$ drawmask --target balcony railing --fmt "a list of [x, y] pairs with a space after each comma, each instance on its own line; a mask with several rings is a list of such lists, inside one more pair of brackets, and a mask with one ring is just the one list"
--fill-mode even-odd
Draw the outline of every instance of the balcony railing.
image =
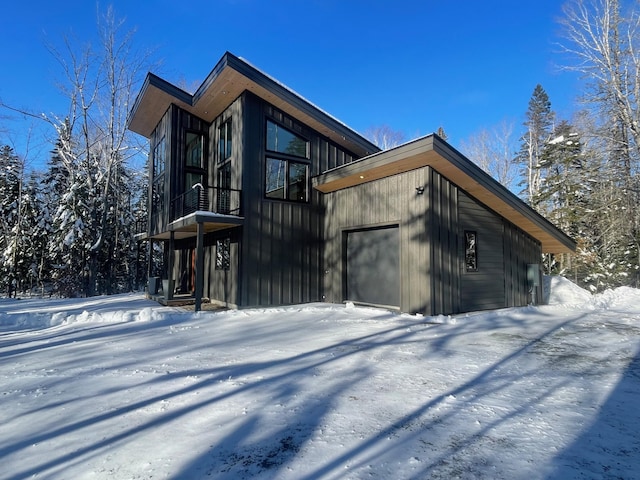
[[147, 218], [146, 216], [142, 217], [137, 217], [135, 220], [135, 234], [140, 234], [147, 233], [147, 227], [148, 223]]
[[190, 189], [181, 195], [173, 199], [171, 205], [172, 221], [198, 211], [212, 212], [219, 214], [241, 216], [241, 191], [234, 189], [214, 187], [204, 187], [200, 184], [196, 184]]

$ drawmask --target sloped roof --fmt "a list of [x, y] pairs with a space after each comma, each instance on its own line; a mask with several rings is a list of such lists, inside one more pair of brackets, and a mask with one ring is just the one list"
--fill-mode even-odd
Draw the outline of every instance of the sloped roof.
[[331, 170], [313, 178], [313, 187], [320, 191], [327, 193], [383, 178], [426, 166], [430, 166], [485, 205], [541, 242], [543, 253], [562, 253], [576, 251], [576, 242], [525, 203], [468, 159], [434, 133], [397, 147], [362, 158], [356, 161]]
[[311, 103], [295, 92], [242, 59], [227, 51], [194, 94], [192, 95], [151, 73], [148, 74], [130, 112], [128, 120], [128, 128], [148, 139], [172, 103], [210, 123], [219, 115], [240, 95], [246, 90], [250, 91], [286, 113], [294, 117], [359, 157], [379, 151], [379, 148], [343, 123]]

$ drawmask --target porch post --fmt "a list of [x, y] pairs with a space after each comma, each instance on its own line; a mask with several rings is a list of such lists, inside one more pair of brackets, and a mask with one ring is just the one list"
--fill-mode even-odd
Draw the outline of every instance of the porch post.
[[170, 233], [168, 258], [169, 257], [168, 263], [167, 282], [168, 287], [167, 291], [163, 292], [167, 301], [172, 299], [173, 297], [174, 284], [173, 275], [175, 259], [175, 235], [173, 229]]
[[203, 222], [197, 222], [197, 235], [195, 267], [196, 270], [195, 275], [195, 304], [194, 309], [196, 312], [201, 310], [201, 306], [203, 293], [204, 275], [203, 235], [204, 235]]

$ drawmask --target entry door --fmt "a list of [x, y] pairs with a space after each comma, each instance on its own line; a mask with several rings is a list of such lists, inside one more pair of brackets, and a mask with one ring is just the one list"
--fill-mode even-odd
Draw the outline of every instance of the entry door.
[[346, 232], [345, 277], [346, 300], [371, 304], [400, 307], [400, 277], [399, 244], [399, 230], [398, 226]]

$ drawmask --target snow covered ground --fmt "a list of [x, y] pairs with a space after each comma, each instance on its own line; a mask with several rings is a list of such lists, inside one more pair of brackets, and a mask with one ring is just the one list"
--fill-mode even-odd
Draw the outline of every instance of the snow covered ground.
[[377, 309], [325, 304], [237, 311], [193, 313], [162, 307], [135, 295], [72, 300], [0, 300], [0, 478], [93, 479], [345, 479], [541, 479], [640, 478], [640, 290], [622, 288], [594, 296], [557, 277], [550, 292], [553, 305], [438, 317], [400, 315]]

